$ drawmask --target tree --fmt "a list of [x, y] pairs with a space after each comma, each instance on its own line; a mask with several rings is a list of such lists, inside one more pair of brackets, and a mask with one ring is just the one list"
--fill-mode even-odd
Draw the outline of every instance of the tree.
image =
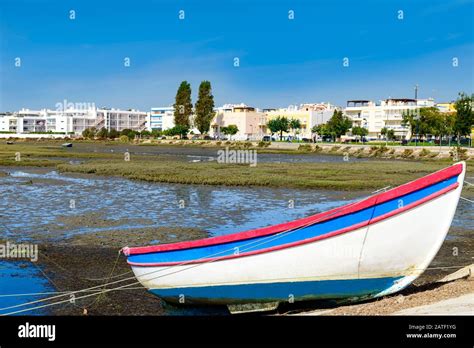
[[[403, 113], [402, 126], [410, 126], [411, 133], [419, 135], [422, 138], [429, 134], [433, 135], [441, 140], [442, 137], [453, 133], [455, 119], [451, 113], [443, 113], [436, 107], [419, 108], [416, 112], [408, 112]], [[469, 131], [470, 133], [470, 126]]]
[[279, 116], [274, 119], [268, 120], [267, 125], [268, 129], [272, 132], [272, 135], [279, 132], [280, 134], [280, 141], [282, 140], [283, 132], [288, 132], [289, 126], [289, 120], [285, 117], [283, 117]]
[[296, 132], [302, 128], [301, 123], [299, 119], [291, 119], [289, 122], [289, 128], [294, 131], [294, 135], [296, 138]]
[[388, 129], [386, 132], [387, 141], [388, 140], [394, 140], [395, 138], [395, 131], [392, 129]]
[[330, 136], [331, 134], [329, 129], [326, 124], [320, 124], [318, 125], [317, 125], [312, 128], [312, 132], [315, 133], [316, 133], [321, 136]]
[[188, 133], [189, 132], [189, 128], [181, 125], [177, 125], [174, 127], [163, 131], [162, 134], [166, 136], [174, 136], [179, 135], [181, 139], [182, 138], [185, 137]]
[[87, 128], [82, 132], [82, 136], [85, 138], [90, 139], [94, 139], [97, 131], [95, 127], [89, 127], [91, 128]]
[[237, 133], [239, 130], [237, 126], [235, 125], [229, 125], [229, 126], [221, 128], [221, 132], [226, 135], [229, 135], [229, 139], [231, 139], [231, 136], [237, 134]]
[[381, 135], [382, 135], [386, 136], [387, 140], [391, 140], [395, 139], [395, 133], [393, 129], [389, 129], [385, 127], [384, 126], [381, 130]]
[[402, 120], [401, 124], [404, 126], [410, 126], [411, 132], [412, 134], [416, 134], [423, 138], [428, 134], [432, 134], [432, 127], [431, 120], [433, 116], [433, 113], [438, 112], [438, 109], [434, 107], [428, 108], [421, 108], [414, 111], [406, 110], [402, 115]]
[[155, 138], [159, 137], [160, 135], [161, 137], [162, 131], [157, 129], [153, 129], [151, 132], [151, 136]]
[[472, 126], [474, 125], [474, 117], [473, 113], [472, 106], [474, 99], [474, 94], [469, 96], [461, 91], [458, 98], [455, 103], [456, 113], [453, 130], [457, 137], [458, 146], [460, 146], [460, 138], [471, 133]]
[[214, 108], [214, 99], [212, 93], [211, 83], [208, 81], [202, 81], [199, 87], [198, 99], [195, 105], [195, 117], [194, 122], [197, 128], [201, 134], [205, 134], [209, 132], [211, 122], [215, 115]]
[[352, 122], [347, 116], [343, 115], [342, 111], [335, 110], [332, 117], [331, 118], [326, 124], [328, 128], [330, 134], [336, 139], [340, 138], [342, 135], [346, 134], [348, 130], [352, 127]]
[[124, 129], [119, 133], [122, 135], [124, 135], [128, 137], [129, 139], [130, 140], [134, 139], [137, 133], [137, 132], [131, 129]]
[[359, 136], [360, 138], [364, 137], [368, 135], [368, 130], [364, 127], [356, 126], [352, 128], [352, 134], [355, 136]]
[[144, 130], [140, 132], [140, 137], [145, 138], [149, 138], [151, 136], [151, 132], [147, 130]]
[[446, 113], [440, 112], [437, 108], [437, 111], [432, 113], [431, 117], [427, 120], [428, 122], [431, 134], [440, 140], [440, 146], [443, 136], [453, 134], [453, 129], [455, 118], [455, 113]]
[[109, 131], [108, 136], [110, 139], [114, 139], [120, 136], [120, 133], [114, 128], [113, 128]]
[[99, 139], [104, 139], [108, 138], [108, 130], [104, 127], [103, 127], [96, 133], [98, 134], [96, 134]]
[[192, 114], [191, 88], [191, 85], [186, 81], [182, 81], [179, 87], [175, 98], [174, 111], [174, 119], [175, 125], [178, 125], [189, 128], [190, 127], [190, 123], [189, 119]]

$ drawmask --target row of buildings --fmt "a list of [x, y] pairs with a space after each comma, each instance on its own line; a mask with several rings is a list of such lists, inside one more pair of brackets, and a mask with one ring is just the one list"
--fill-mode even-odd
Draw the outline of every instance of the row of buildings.
[[[367, 128], [369, 138], [376, 139], [380, 137], [382, 128], [393, 129], [397, 137], [410, 137], [409, 128], [402, 126], [402, 116], [405, 111], [413, 112], [422, 107], [437, 107], [443, 112], [454, 112], [453, 103], [435, 103], [433, 99], [404, 99], [391, 98], [377, 102], [366, 100], [349, 100], [345, 108], [341, 108], [329, 103], [323, 103], [292, 105], [286, 108], [270, 109], [260, 109], [243, 104], [227, 104], [215, 109], [216, 114], [211, 123], [210, 136], [216, 138], [223, 138], [222, 128], [231, 125], [236, 125], [239, 131], [233, 138], [237, 140], [259, 140], [270, 133], [266, 126], [269, 120], [283, 116], [289, 119], [298, 119], [302, 127], [298, 130], [292, 130], [290, 133], [300, 139], [305, 138], [311, 139], [313, 135], [311, 130], [314, 126], [326, 123], [331, 117], [335, 110], [342, 110], [353, 121], [353, 125]], [[80, 134], [87, 128], [94, 127], [98, 129], [103, 127], [120, 131], [124, 129], [130, 129], [138, 131], [165, 130], [174, 127], [174, 107], [154, 107], [148, 112], [130, 109], [126, 110], [93, 107], [74, 107], [55, 110], [44, 109], [40, 110], [23, 109], [17, 112], [5, 113], [0, 113], [0, 133], [13, 134]], [[193, 129], [193, 133], [199, 133], [197, 129]]]
[[4, 113], [0, 113], [0, 132], [5, 133], [11, 133], [24, 134], [33, 133], [40, 134], [49, 132], [59, 134], [81, 134], [85, 129], [94, 127], [98, 129], [104, 127], [110, 130], [113, 128], [119, 131], [126, 129], [132, 129], [140, 131], [147, 129], [149, 122], [149, 113], [136, 110], [101, 109], [92, 107], [87, 109], [79, 108], [73, 108], [62, 110], [52, 110], [48, 109], [36, 110], [22, 109], [18, 112]]

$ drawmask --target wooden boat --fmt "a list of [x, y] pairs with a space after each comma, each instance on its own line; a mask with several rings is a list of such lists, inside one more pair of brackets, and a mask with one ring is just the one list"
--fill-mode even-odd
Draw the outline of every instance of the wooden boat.
[[167, 302], [191, 304], [237, 304], [328, 299], [355, 301], [387, 295], [405, 288], [424, 272], [441, 247], [451, 224], [459, 200], [465, 173], [465, 163], [461, 162], [401, 186], [371, 196], [363, 200], [298, 220], [239, 233], [199, 240], [153, 246], [124, 248], [123, 251], [135, 275], [142, 285]]

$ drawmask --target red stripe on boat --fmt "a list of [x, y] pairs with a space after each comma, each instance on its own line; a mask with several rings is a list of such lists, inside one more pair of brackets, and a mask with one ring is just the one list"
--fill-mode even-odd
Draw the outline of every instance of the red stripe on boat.
[[[463, 169], [463, 164], [459, 163], [416, 180], [367, 198], [366, 199], [311, 216], [289, 222], [262, 228], [227, 235], [208, 238], [198, 240], [151, 246], [126, 248], [126, 254], [131, 255], [187, 249], [208, 246], [249, 239], [257, 237], [269, 235], [293, 229], [310, 224], [314, 222], [322, 222], [346, 215], [374, 206], [424, 188], [458, 175], [462, 173]], [[395, 211], [397, 213], [404, 210], [402, 208]]]

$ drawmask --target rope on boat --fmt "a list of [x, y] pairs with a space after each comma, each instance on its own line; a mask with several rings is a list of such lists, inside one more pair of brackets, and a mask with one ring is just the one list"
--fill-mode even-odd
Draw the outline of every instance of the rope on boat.
[[[0, 295], [0, 298], [7, 297], [13, 297], [34, 296], [44, 295], [59, 294], [71, 294], [72, 291], [53, 291], [49, 292], [45, 292], [27, 293], [18, 293], [4, 294]], [[136, 290], [140, 289], [142, 290], [145, 288], [141, 287], [137, 287], [133, 288], [128, 288], [123, 290]], [[99, 290], [91, 290], [86, 292], [98, 292], [102, 290], [97, 289]]]
[[[468, 202], [473, 203], [474, 203], [474, 201], [467, 198], [461, 196], [460, 198]], [[470, 186], [474, 186], [474, 184], [471, 183], [467, 181], [464, 181], [464, 183]]]
[[[106, 289], [108, 281], [109, 283], [111, 278], [111, 277], [114, 272], [120, 257], [120, 250], [117, 254], [117, 256], [113, 266], [110, 273], [109, 272], [109, 277], [105, 283], [104, 282], [103, 288], [102, 290]], [[88, 307], [92, 308], [94, 305], [98, 303], [103, 296], [103, 292], [102, 292], [95, 298], [96, 299], [86, 306], [84, 306], [84, 308]]]
[[460, 198], [471, 203], [474, 203], [474, 200], [471, 200], [461, 196]]
[[117, 278], [124, 275], [131, 273], [132, 271], [130, 270], [114, 276], [111, 276], [99, 278], [79, 277], [75, 275], [72, 274], [69, 270], [62, 266], [52, 259], [47, 256], [46, 254], [39, 252], [39, 253], [42, 257], [47, 259], [56, 266], [62, 270], [70, 274], [70, 277], [82, 280], [93, 281], [101, 281], [105, 280], [109, 281], [110, 279]]
[[391, 186], [387, 186], [385, 187], [384, 187], [375, 191], [371, 192], [373, 194], [383, 191], [385, 191], [389, 189], [390, 187], [391, 189]]

